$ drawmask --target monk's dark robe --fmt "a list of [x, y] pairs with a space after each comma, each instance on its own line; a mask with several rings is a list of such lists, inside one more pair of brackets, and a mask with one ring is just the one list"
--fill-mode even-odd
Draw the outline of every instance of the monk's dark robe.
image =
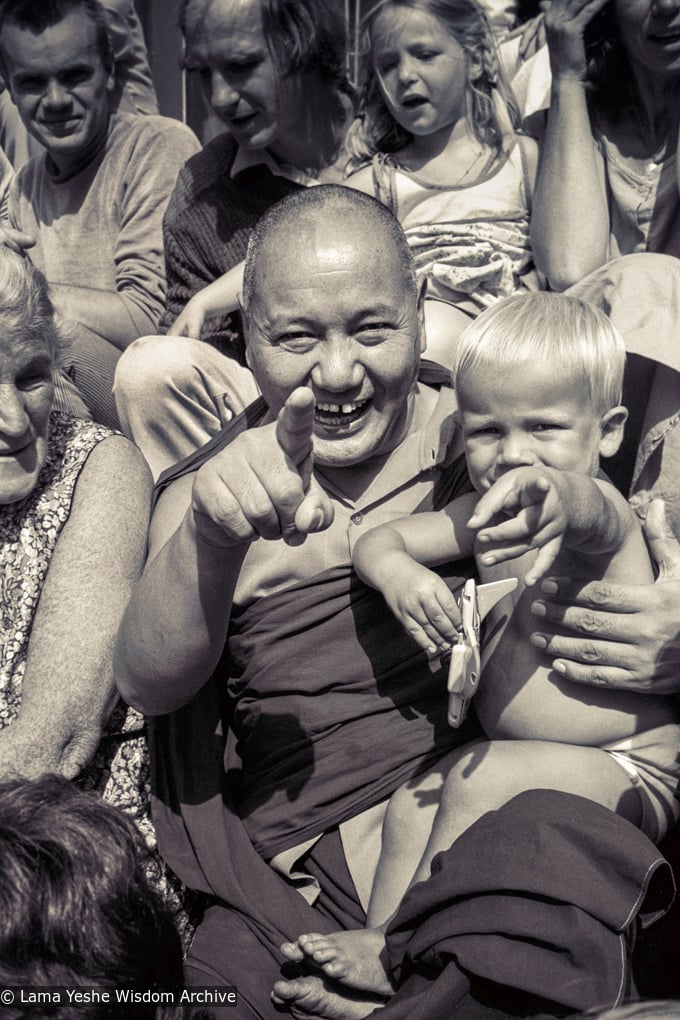
[[[244, 607], [234, 606], [225, 653], [212, 679], [185, 708], [152, 721], [154, 816], [163, 853], [189, 887], [216, 897], [234, 929], [231, 940], [253, 956], [251, 937], [269, 954], [270, 974], [276, 977], [281, 961], [278, 945], [310, 928], [360, 927], [365, 919], [339, 850], [337, 824], [384, 800], [408, 778], [420, 772], [448, 750], [480, 733], [474, 716], [456, 732], [446, 725], [446, 677], [424, 654], [387, 609], [381, 595], [361, 583], [346, 562]], [[311, 873], [324, 872], [317, 909], [313, 908], [263, 860], [321, 833], [330, 833], [303, 862]], [[266, 409], [260, 400], [202, 450], [160, 478], [160, 489], [182, 474], [193, 471], [244, 429], [258, 425]], [[463, 460], [457, 460], [433, 472], [424, 510], [438, 509], [470, 487]], [[207, 924], [197, 937], [194, 965], [234, 979], [239, 965], [223, 960], [213, 966], [220, 944]], [[453, 589], [459, 586], [474, 568], [470, 561], [439, 570]], [[255, 979], [249, 995], [262, 1011], [269, 995]]]
[[[260, 597], [244, 610], [234, 609], [229, 637], [229, 694], [233, 702], [230, 718], [234, 738], [226, 764], [239, 813], [255, 848], [266, 859], [319, 834], [387, 798], [401, 784], [475, 733], [472, 723], [457, 732], [447, 725], [445, 714], [446, 673], [437, 663], [435, 668], [386, 608], [382, 596], [359, 581], [349, 565], [337, 566], [274, 595]], [[448, 580], [459, 587], [460, 576]]]
[[522, 793], [498, 810], [487, 813], [460, 836], [450, 849], [434, 858], [430, 880], [413, 887], [406, 895], [386, 935], [390, 959], [400, 989], [384, 1011], [384, 1020], [474, 1016], [471, 997], [493, 1017], [495, 1008], [523, 1017], [565, 1016], [594, 1008], [613, 1008], [636, 994], [629, 957], [636, 934], [656, 921], [671, 905], [675, 891], [672, 870], [652, 841], [625, 819], [588, 799], [556, 791], [536, 790]]

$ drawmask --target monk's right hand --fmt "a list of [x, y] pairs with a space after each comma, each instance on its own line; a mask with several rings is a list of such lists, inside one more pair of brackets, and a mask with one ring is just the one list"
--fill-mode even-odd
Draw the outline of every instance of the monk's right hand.
[[307, 534], [324, 530], [333, 520], [333, 507], [328, 497], [313, 478], [313, 446], [314, 396], [307, 387], [299, 387], [290, 394], [274, 423], [244, 432], [223, 450], [214, 455], [197, 473], [192, 490], [192, 509], [197, 533], [208, 543], [223, 548], [243, 545], [258, 538], [271, 539], [283, 538], [291, 544], [304, 541]]

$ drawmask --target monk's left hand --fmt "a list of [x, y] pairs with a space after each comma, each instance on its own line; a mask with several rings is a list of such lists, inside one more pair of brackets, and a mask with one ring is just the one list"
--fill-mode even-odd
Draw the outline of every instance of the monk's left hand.
[[645, 531], [658, 571], [656, 583], [642, 585], [618, 584], [602, 581], [583, 583], [564, 577], [548, 577], [540, 584], [541, 594], [530, 606], [537, 626], [530, 639], [533, 645], [553, 658], [552, 667], [564, 677], [580, 684], [665, 695], [680, 693], [680, 545], [666, 521], [663, 501], [655, 500], [650, 505], [645, 522]]

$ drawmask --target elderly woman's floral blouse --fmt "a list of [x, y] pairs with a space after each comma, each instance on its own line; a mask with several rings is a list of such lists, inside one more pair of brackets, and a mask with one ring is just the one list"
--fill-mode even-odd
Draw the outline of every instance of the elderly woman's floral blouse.
[[[41, 591], [60, 533], [70, 514], [75, 485], [86, 459], [98, 443], [115, 434], [104, 426], [53, 412], [51, 416], [47, 459], [34, 489], [24, 500], [0, 506], [0, 729], [12, 723], [19, 710], [30, 635]], [[105, 800], [121, 808], [135, 820], [152, 855], [147, 868], [151, 880], [174, 907], [179, 906], [179, 899], [155, 853], [156, 841], [150, 818], [148, 753], [143, 716], [120, 702], [110, 717], [96, 755], [75, 781], [81, 788], [97, 790]]]

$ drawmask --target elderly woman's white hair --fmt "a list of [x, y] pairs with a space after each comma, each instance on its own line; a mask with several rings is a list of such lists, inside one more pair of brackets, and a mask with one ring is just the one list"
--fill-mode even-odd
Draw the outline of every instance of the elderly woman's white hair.
[[4, 338], [24, 338], [49, 351], [54, 369], [61, 363], [65, 342], [56, 325], [54, 308], [50, 298], [48, 285], [44, 276], [26, 257], [18, 254], [5, 247], [0, 247], [0, 329]]
[[620, 403], [626, 355], [624, 342], [617, 328], [605, 314], [592, 304], [571, 295], [540, 292], [528, 292], [511, 296], [486, 309], [467, 327], [461, 336], [453, 369], [453, 385], [460, 389], [466, 376], [515, 366], [526, 361], [552, 365], [556, 376], [578, 377], [596, 412], [603, 413]]

